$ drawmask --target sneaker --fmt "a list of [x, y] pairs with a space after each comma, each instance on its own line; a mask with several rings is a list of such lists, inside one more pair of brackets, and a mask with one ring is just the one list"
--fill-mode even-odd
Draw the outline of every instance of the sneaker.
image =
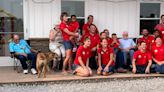
[[23, 71], [24, 74], [28, 74], [28, 70], [26, 69], [24, 70]]
[[37, 74], [37, 72], [33, 67], [31, 70], [32, 74]]

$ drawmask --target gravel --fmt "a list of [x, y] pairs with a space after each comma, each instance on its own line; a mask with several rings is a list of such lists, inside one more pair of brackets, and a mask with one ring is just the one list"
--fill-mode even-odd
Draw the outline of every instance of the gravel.
[[164, 92], [164, 78], [154, 78], [150, 79], [145, 79], [127, 80], [112, 80], [101, 82], [97, 82], [87, 83], [82, 81], [78, 82], [69, 82], [54, 84], [50, 83], [40, 84], [29, 85], [29, 84], [22, 85], [12, 84], [6, 84], [0, 85], [0, 92]]

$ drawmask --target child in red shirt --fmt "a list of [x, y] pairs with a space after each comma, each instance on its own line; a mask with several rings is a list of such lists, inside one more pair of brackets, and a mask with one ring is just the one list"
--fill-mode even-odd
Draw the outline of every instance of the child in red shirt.
[[150, 69], [152, 62], [152, 57], [150, 52], [148, 50], [147, 52], [146, 42], [143, 41], [140, 43], [139, 50], [137, 50], [134, 54], [132, 64], [133, 68], [132, 71], [134, 73], [150, 73]]
[[74, 74], [85, 77], [90, 76], [92, 75], [92, 71], [89, 66], [89, 59], [91, 55], [91, 53], [90, 46], [91, 42], [89, 37], [85, 37], [84, 40], [84, 45], [79, 47], [77, 51], [74, 63]]
[[[77, 20], [76, 19], [76, 15], [71, 15], [71, 21], [69, 23], [69, 29], [70, 31], [75, 33], [78, 32], [79, 26], [79, 24]], [[70, 36], [70, 40], [72, 41], [73, 46], [73, 50], [71, 51], [76, 52], [77, 48], [76, 43], [77, 43], [77, 39], [76, 38], [78, 37]]]
[[116, 55], [119, 49], [120, 43], [117, 37], [117, 34], [113, 33], [112, 36], [112, 41], [111, 46], [114, 50], [115, 54]]
[[110, 47], [108, 47], [108, 43], [107, 38], [106, 40], [105, 38], [101, 40], [101, 47], [97, 50], [98, 56], [98, 66], [99, 66], [97, 70], [97, 74], [99, 75], [104, 74], [102, 75], [106, 76], [113, 73], [114, 71], [114, 67], [115, 65], [114, 60], [113, 49]]

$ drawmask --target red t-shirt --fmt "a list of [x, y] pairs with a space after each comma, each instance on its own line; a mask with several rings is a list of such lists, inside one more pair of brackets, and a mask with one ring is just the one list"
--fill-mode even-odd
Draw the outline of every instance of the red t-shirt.
[[143, 41], [146, 42], [147, 46], [147, 50], [151, 51], [150, 50], [150, 48], [155, 41], [154, 37], [152, 36], [148, 36], [146, 39], [145, 37], [139, 38], [137, 43], [139, 43]]
[[[119, 45], [115, 43], [112, 45], [111, 46], [111, 47], [118, 48], [119, 48]], [[121, 44], [120, 43], [118, 39], [117, 40], [116, 39], [117, 43]], [[111, 43], [114, 41], [112, 38]]]
[[146, 65], [150, 59], [151, 61], [152, 59], [151, 53], [147, 51], [147, 52], [144, 53], [139, 50], [135, 52], [133, 58], [134, 59], [136, 59], [136, 65]]
[[108, 44], [110, 47], [113, 40], [112, 38], [107, 38], [108, 40]]
[[71, 36], [64, 32], [64, 29], [67, 28], [68, 30], [72, 27], [69, 27], [66, 23], [62, 22], [60, 24], [60, 29], [62, 33], [63, 39], [63, 40], [67, 40], [65, 41], [69, 40], [70, 37]]
[[[164, 31], [164, 25], [160, 24], [157, 24], [154, 29], [156, 29], [162, 32], [163, 31]], [[164, 32], [162, 33], [164, 34]]]
[[80, 65], [78, 58], [80, 56], [81, 57], [84, 64], [86, 65], [87, 59], [89, 59], [91, 55], [91, 51], [90, 48], [85, 48], [82, 46], [80, 46], [77, 51], [76, 56], [74, 62], [74, 64], [79, 65]]
[[160, 61], [164, 61], [164, 45], [163, 45], [159, 47], [157, 47], [156, 45], [152, 47], [152, 52], [151, 50], [152, 55], [156, 60]]
[[[110, 60], [110, 54], [115, 52], [113, 50], [113, 49], [109, 47], [108, 47], [106, 51], [102, 50], [102, 48], [99, 48], [97, 51], [97, 53], [101, 54], [101, 61], [103, 65], [107, 65]], [[115, 65], [114, 61], [112, 61], [111, 65], [109, 66], [111, 66]]]
[[100, 36], [97, 34], [92, 35], [90, 33], [83, 35], [80, 41], [78, 41], [82, 43], [84, 40], [84, 38], [88, 36], [89, 38], [90, 36], [91, 43], [90, 48], [96, 47], [99, 43], [100, 45]]
[[71, 32], [75, 32], [79, 27], [79, 25], [78, 21], [73, 21], [75, 22], [70, 22], [69, 25], [69, 29]]
[[84, 24], [82, 30], [83, 28], [83, 32], [84, 30], [86, 35], [87, 34], [89, 33], [89, 28], [90, 24], [89, 23], [85, 23], [87, 24]]

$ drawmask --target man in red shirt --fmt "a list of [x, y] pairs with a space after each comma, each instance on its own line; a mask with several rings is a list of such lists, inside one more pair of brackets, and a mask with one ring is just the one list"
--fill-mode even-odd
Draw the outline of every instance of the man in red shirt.
[[158, 73], [164, 73], [164, 44], [163, 46], [161, 37], [157, 37], [155, 40], [156, 43], [155, 46], [153, 46], [151, 53], [152, 51], [153, 60], [156, 64], [155, 71]]
[[148, 50], [147, 52], [146, 46], [146, 42], [142, 41], [143, 42], [140, 42], [139, 50], [137, 50], [134, 54], [132, 64], [133, 67], [132, 72], [135, 73], [150, 73], [150, 69], [152, 62], [152, 57], [150, 52]]
[[139, 46], [140, 42], [144, 41], [145, 43], [146, 41], [147, 49], [148, 50], [150, 51], [151, 49], [151, 47], [154, 42], [154, 37], [149, 35], [149, 33], [147, 29], [142, 29], [142, 33], [143, 37], [138, 39], [137, 43]]
[[154, 29], [159, 31], [162, 35], [162, 39], [164, 43], [164, 15], [161, 15], [161, 23], [156, 25]]
[[[93, 15], [89, 15], [87, 19], [87, 23], [83, 25], [82, 31], [82, 35], [89, 33], [90, 30], [89, 27], [92, 23], [93, 25]], [[96, 26], [95, 25], [96, 29], [96, 33], [98, 33], [98, 30]]]
[[96, 33], [96, 26], [93, 24], [92, 24], [89, 26], [90, 32], [82, 36], [81, 40], [79, 41], [81, 45], [84, 40], [84, 38], [88, 36], [90, 38], [91, 42], [91, 43], [90, 47], [92, 52], [91, 55], [92, 57], [90, 59], [91, 62], [90, 63], [91, 68], [95, 68], [96, 70], [97, 66], [97, 63], [95, 59], [96, 53], [97, 48], [99, 47], [100, 39], [99, 35], [97, 34]]
[[88, 27], [90, 28], [90, 32], [82, 36], [81, 40], [78, 42], [82, 43], [83, 42], [85, 37], [87, 36], [90, 37], [91, 43], [90, 48], [91, 46], [91, 50], [94, 52], [95, 50], [96, 52], [97, 46], [100, 42], [100, 37], [97, 33], [96, 35], [96, 26], [93, 24], [92, 24]]

